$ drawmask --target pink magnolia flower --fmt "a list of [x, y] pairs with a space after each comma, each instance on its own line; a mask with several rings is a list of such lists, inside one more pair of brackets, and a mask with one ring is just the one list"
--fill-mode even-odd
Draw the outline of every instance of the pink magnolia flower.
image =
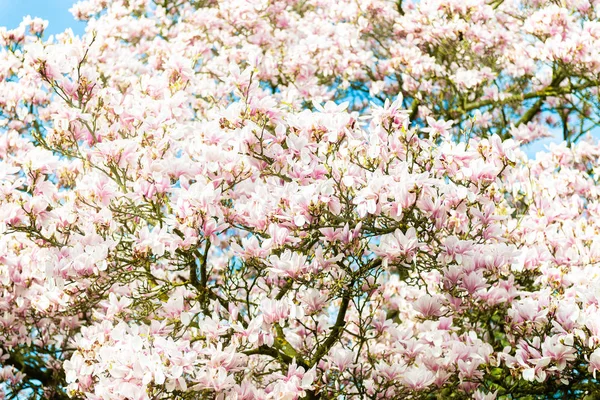
[[429, 127], [423, 128], [423, 132], [429, 133], [433, 137], [438, 135], [442, 136], [446, 136], [449, 132], [450, 129], [453, 125], [454, 121], [450, 120], [451, 121], [445, 121], [442, 119], [436, 121], [433, 117], [426, 117], [428, 126]]
[[383, 261], [386, 266], [391, 261], [402, 260], [402, 264], [406, 265], [415, 260], [417, 251], [424, 245], [419, 243], [415, 228], [411, 227], [404, 233], [398, 229], [394, 231], [394, 233], [382, 236], [379, 245], [372, 246], [374, 253], [383, 258]]
[[283, 325], [288, 318], [297, 318], [301, 319], [304, 315], [304, 311], [301, 306], [295, 305], [286, 299], [279, 300], [263, 299], [260, 304], [260, 308], [262, 312], [264, 322], [269, 325], [276, 323]]
[[426, 318], [431, 317], [436, 317], [441, 315], [441, 310], [442, 306], [438, 298], [432, 296], [426, 295], [418, 298], [413, 304], [413, 308], [422, 315]]
[[344, 372], [346, 369], [352, 365], [354, 361], [355, 355], [352, 351], [344, 349], [336, 349], [331, 357], [331, 362], [340, 372]]
[[281, 256], [273, 255], [270, 258], [271, 267], [267, 268], [273, 273], [279, 275], [287, 276], [291, 278], [295, 278], [302, 275], [307, 270], [307, 257], [297, 253], [293, 253], [289, 250], [286, 250]]
[[589, 372], [593, 374], [594, 380], [596, 377], [596, 373], [600, 368], [600, 349], [596, 349], [589, 357], [589, 364], [588, 368]]
[[433, 383], [435, 376], [432, 372], [425, 368], [421, 366], [414, 366], [407, 369], [402, 378], [402, 382], [411, 390], [420, 390], [424, 389]]

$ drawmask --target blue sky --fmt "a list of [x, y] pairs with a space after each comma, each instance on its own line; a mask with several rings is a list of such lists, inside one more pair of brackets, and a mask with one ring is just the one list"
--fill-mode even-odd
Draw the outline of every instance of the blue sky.
[[68, 11], [76, 1], [72, 0], [0, 0], [0, 26], [4, 26], [8, 28], [15, 28], [22, 20], [24, 16], [30, 15], [33, 17], [39, 17], [49, 21], [47, 32], [49, 34], [54, 34], [59, 33], [68, 28], [73, 29], [74, 33], [80, 35], [84, 33], [85, 23], [76, 21]]
[[555, 133], [556, 133], [556, 137], [540, 139], [522, 147], [525, 153], [531, 158], [535, 158], [536, 153], [543, 151], [548, 151], [547, 147], [552, 143], [560, 143], [562, 140], [562, 131], [557, 129]]

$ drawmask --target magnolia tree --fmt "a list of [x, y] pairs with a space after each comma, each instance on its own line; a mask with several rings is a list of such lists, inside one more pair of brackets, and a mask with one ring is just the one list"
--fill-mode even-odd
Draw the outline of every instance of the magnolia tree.
[[[87, 22], [86, 34], [79, 38], [70, 32], [44, 37], [45, 20], [26, 18], [16, 30], [0, 29], [0, 291], [0, 397], [43, 399], [489, 399], [595, 398], [600, 358], [600, 193], [598, 189], [600, 146], [585, 136], [599, 119], [600, 24], [595, 1], [459, 0], [422, 0], [406, 4], [380, 0], [243, 0], [211, 1], [89, 0], [74, 5], [72, 14]], [[559, 129], [566, 141], [530, 160], [519, 147]]]

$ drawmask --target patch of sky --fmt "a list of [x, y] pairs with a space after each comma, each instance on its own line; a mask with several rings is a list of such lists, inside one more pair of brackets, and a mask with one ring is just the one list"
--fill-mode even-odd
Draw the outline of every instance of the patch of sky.
[[76, 35], [82, 35], [85, 31], [85, 22], [75, 20], [69, 11], [68, 11], [76, 1], [70, 0], [23, 0], [19, 1], [11, 0], [0, 0], [0, 25], [12, 29], [17, 28], [25, 16], [38, 17], [50, 22], [46, 31], [46, 35], [51, 35], [63, 32], [70, 27]]

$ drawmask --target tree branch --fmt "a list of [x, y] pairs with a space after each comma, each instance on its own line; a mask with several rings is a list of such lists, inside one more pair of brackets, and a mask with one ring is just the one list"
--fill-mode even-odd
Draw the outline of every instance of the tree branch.
[[295, 360], [298, 365], [301, 366], [307, 370], [311, 367], [291, 344], [287, 340], [283, 332], [283, 328], [278, 324], [275, 324], [276, 336], [273, 347], [262, 345], [255, 349], [242, 352], [247, 355], [267, 355], [282, 361], [287, 365], [292, 364]]
[[352, 290], [352, 285], [344, 293], [338, 314], [334, 325], [331, 329], [331, 333], [323, 343], [318, 347], [316, 352], [310, 363], [312, 367], [317, 364], [329, 351], [340, 337], [345, 327], [345, 317], [350, 302]]
[[573, 93], [573, 92], [586, 89], [595, 86], [595, 84], [591, 82], [587, 82], [587, 83], [579, 85], [564, 87], [555, 87], [551, 84], [547, 87], [538, 91], [513, 95], [499, 101], [495, 101], [492, 99], [481, 100], [466, 104], [464, 108], [459, 109], [458, 112], [462, 114], [479, 108], [492, 105], [496, 106], [501, 105], [505, 105], [514, 102], [521, 102], [528, 99], [543, 98]]
[[200, 275], [201, 273], [200, 280], [201, 300], [202, 304], [206, 304], [207, 294], [207, 284], [208, 280], [207, 273], [207, 262], [208, 254], [211, 244], [210, 240], [206, 239], [206, 245], [205, 243], [204, 253], [200, 259]]
[[523, 124], [526, 124], [530, 122], [540, 110], [545, 100], [545, 97], [543, 97], [538, 99], [534, 105], [526, 111], [516, 124], [517, 127]]
[[2, 350], [2, 354], [7, 354], [10, 356], [2, 363], [13, 367], [25, 375], [30, 380], [34, 380], [40, 382], [43, 387], [50, 389], [53, 391], [52, 399], [69, 399], [62, 389], [60, 376], [54, 371], [48, 368], [44, 368], [44, 370], [27, 365], [20, 355], [22, 354], [6, 351], [6, 349], [0, 348]]

